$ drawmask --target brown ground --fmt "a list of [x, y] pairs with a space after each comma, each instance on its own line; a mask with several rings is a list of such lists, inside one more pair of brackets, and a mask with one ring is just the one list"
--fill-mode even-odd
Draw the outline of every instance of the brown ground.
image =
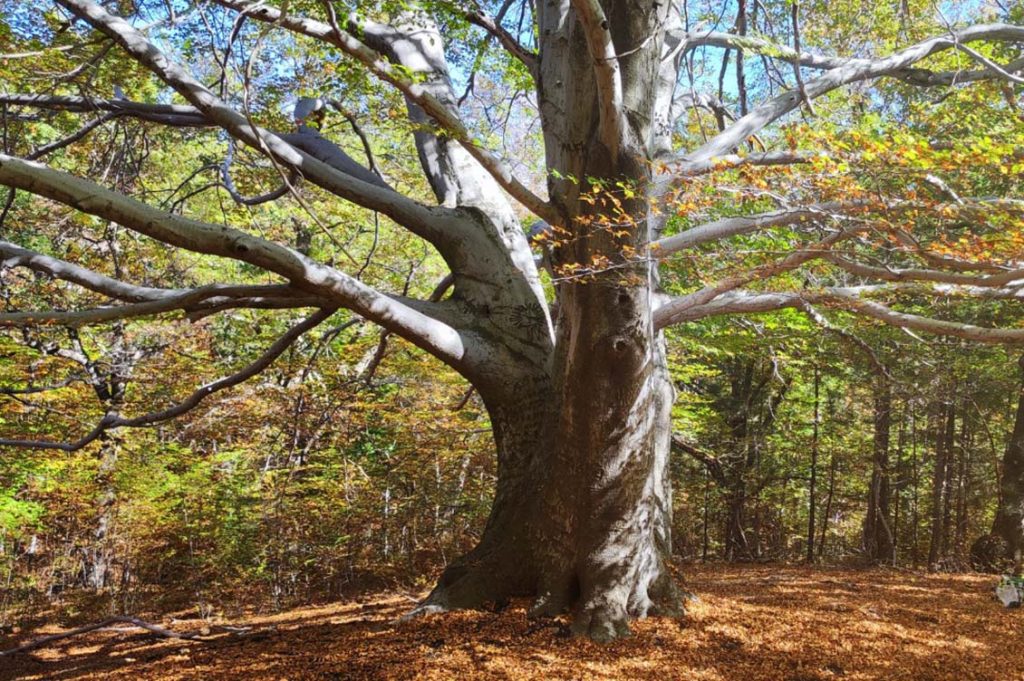
[[[0, 658], [0, 679], [293, 679], [650, 679], [822, 681], [833, 679], [939, 680], [1024, 680], [1024, 610], [1005, 610], [991, 597], [994, 577], [973, 575], [929, 575], [905, 572], [810, 569], [782, 566], [696, 566], [687, 569], [688, 585], [699, 597], [685, 622], [654, 618], [634, 625], [635, 636], [606, 646], [568, 638], [565, 622], [527, 622], [524, 603], [517, 603], [500, 614], [462, 613], [437, 616], [395, 626], [393, 620], [411, 605], [408, 598], [391, 594], [368, 600], [295, 610], [272, 616], [252, 616], [230, 623], [253, 627], [244, 636], [213, 629], [204, 642], [161, 639], [137, 629], [103, 630], [64, 640], [28, 654]], [[45, 627], [0, 640], [0, 650], [61, 628]], [[202, 620], [161, 622], [180, 631], [202, 631]]]

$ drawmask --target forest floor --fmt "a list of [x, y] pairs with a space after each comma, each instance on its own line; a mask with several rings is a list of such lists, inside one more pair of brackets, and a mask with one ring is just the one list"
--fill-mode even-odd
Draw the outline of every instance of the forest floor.
[[[782, 566], [693, 565], [686, 568], [686, 587], [698, 595], [684, 621], [656, 618], [635, 623], [633, 637], [604, 646], [569, 637], [566, 620], [533, 622], [526, 619], [526, 602], [516, 602], [500, 613], [465, 612], [429, 617], [396, 625], [395, 620], [412, 605], [408, 596], [388, 593], [353, 601], [240, 618], [224, 624], [250, 629], [231, 633], [199, 619], [156, 619], [162, 626], [203, 635], [203, 640], [168, 639], [120, 625], [62, 640], [24, 654], [0, 658], [0, 679], [91, 679], [245, 679], [614, 679], [786, 681], [863, 680], [1024, 680], [1024, 610], [1006, 610], [992, 597], [995, 577], [978, 575], [932, 575], [903, 571], [868, 571]], [[0, 651], [63, 629], [47, 626], [0, 638]]]

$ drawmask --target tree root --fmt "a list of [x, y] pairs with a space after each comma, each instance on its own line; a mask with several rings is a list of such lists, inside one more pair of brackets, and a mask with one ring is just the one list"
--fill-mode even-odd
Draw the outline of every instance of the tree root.
[[444, 573], [430, 594], [410, 611], [398, 619], [402, 623], [422, 616], [462, 609], [497, 611], [507, 605], [510, 593], [493, 571], [481, 566], [451, 565]]
[[620, 605], [606, 601], [602, 601], [584, 606], [576, 613], [571, 626], [572, 633], [578, 637], [586, 637], [598, 643], [605, 643], [631, 635], [629, 624], [629, 616], [625, 608]]

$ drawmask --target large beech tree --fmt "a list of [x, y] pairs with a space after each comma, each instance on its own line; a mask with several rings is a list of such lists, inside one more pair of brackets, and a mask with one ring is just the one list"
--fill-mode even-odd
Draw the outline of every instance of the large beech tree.
[[[498, 461], [493, 510], [476, 548], [449, 565], [416, 613], [481, 607], [531, 595], [535, 617], [572, 611], [576, 633], [605, 641], [628, 633], [630, 618], [681, 612], [680, 596], [668, 571], [672, 503], [668, 477], [674, 391], [667, 360], [666, 331], [714, 315], [794, 310], [835, 331], [853, 314], [920, 334], [943, 334], [990, 343], [1022, 343], [1024, 329], [933, 318], [929, 301], [940, 299], [1018, 300], [1024, 272], [1014, 251], [945, 237], [1007, 234], [1019, 227], [1024, 203], [1011, 196], [1020, 167], [1018, 93], [1024, 80], [1024, 27], [1011, 24], [1013, 11], [979, 3], [974, 23], [935, 15], [922, 23], [903, 2], [900, 28], [846, 42], [829, 38], [828, 9], [789, 2], [690, 3], [569, 0], [360, 8], [343, 2], [216, 0], [196, 4], [55, 0], [81, 42], [127, 56], [177, 98], [146, 102], [61, 91], [4, 93], [5, 115], [34, 116], [54, 110], [94, 117], [66, 138], [0, 155], [0, 184], [97, 217], [170, 248], [237, 261], [273, 276], [277, 283], [222, 282], [189, 288], [143, 285], [39, 252], [26, 243], [0, 242], [5, 271], [24, 268], [110, 298], [92, 309], [7, 310], [0, 315], [3, 327], [81, 326], [177, 312], [199, 317], [239, 308], [312, 310], [250, 365], [150, 414], [125, 415], [117, 404], [76, 442], [6, 439], [2, 445], [78, 449], [116, 428], [148, 426], [181, 415], [211, 394], [258, 374], [300, 337], [343, 308], [405, 339], [458, 371], [476, 389], [489, 412]], [[76, 143], [107, 122], [127, 117], [155, 125], [210, 129], [268, 158], [286, 183], [284, 189], [247, 200], [224, 178], [234, 198], [254, 205], [292, 196], [298, 183], [377, 213], [431, 244], [451, 271], [429, 300], [375, 289], [345, 268], [239, 227], [201, 222], [35, 160]], [[437, 203], [398, 192], [311, 125], [332, 93], [298, 102], [295, 129], [265, 129], [250, 104], [209, 79], [211, 65], [178, 63], [172, 38], [152, 35], [183, 20], [190, 10], [228, 16], [228, 51], [247, 25], [315, 49], [325, 62], [362, 70], [403, 95], [419, 164]], [[449, 67], [452, 49], [503, 49], [531, 81], [529, 103], [514, 118], [537, 117], [543, 151], [542, 182], [516, 176], [506, 156], [491, 149], [453, 83], [467, 80], [467, 66]], [[979, 87], [1005, 138], [984, 145], [944, 137], [942, 125], [914, 127], [912, 102], [942, 100]], [[762, 246], [752, 261], [735, 244], [774, 233], [785, 235], [783, 252]], [[1002, 178], [998, 196], [976, 191], [977, 179], [957, 176], [967, 165]], [[735, 267], [703, 272], [700, 257], [716, 247], [735, 255]], [[887, 145], [856, 130], [861, 118], [888, 116]], [[450, 33], [476, 42], [450, 46], [441, 27], [474, 26]]]

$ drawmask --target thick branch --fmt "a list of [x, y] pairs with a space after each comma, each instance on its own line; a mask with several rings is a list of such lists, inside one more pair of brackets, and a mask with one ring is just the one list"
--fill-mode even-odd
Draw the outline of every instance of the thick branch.
[[320, 264], [287, 247], [227, 227], [211, 225], [161, 211], [83, 179], [50, 169], [44, 166], [0, 154], [0, 183], [46, 197], [85, 212], [114, 221], [134, 231], [168, 244], [196, 252], [243, 261], [282, 276], [296, 287], [325, 298], [399, 334], [457, 368], [463, 364], [465, 348], [458, 332], [424, 313], [432, 304], [389, 297], [337, 270]]
[[[85, 99], [80, 97], [50, 96], [0, 95], [0, 103], [10, 103], [42, 109], [81, 112], [93, 110], [105, 110], [111, 112], [92, 122], [73, 135], [41, 148], [28, 159], [33, 160], [55, 149], [77, 141], [92, 129], [114, 116], [129, 116], [174, 127], [220, 127], [217, 123], [210, 121], [195, 107], [179, 105], [162, 105], [122, 100]], [[338, 171], [364, 182], [389, 190], [394, 190], [376, 174], [355, 161], [337, 145], [312, 128], [300, 125], [297, 132], [274, 133], [287, 143]], [[233, 140], [229, 145], [228, 153], [221, 167], [221, 176], [225, 188], [237, 203], [252, 206], [278, 199], [288, 194], [290, 190], [287, 182], [273, 191], [254, 197], [245, 197], [236, 189], [229, 172], [234, 153]], [[294, 171], [290, 183], [298, 176]]]
[[[802, 67], [824, 70], [831, 70], [854, 64], [866, 64], [872, 60], [862, 58], [821, 55], [803, 51], [756, 36], [741, 36], [726, 32], [710, 31], [683, 35], [688, 50], [703, 46], [711, 46], [726, 49], [742, 49], [770, 58], [798, 64]], [[1014, 74], [1024, 69], [1024, 57], [1020, 57], [1001, 67], [993, 69], [979, 60], [987, 68], [973, 71], [934, 71], [927, 69], [910, 67], [892, 72], [889, 76], [917, 86], [947, 86], [989, 79], [997, 77], [1015, 81]]]
[[599, 117], [599, 137], [614, 157], [624, 139], [625, 125], [624, 117], [622, 77], [618, 59], [612, 39], [608, 20], [600, 3], [596, 0], [572, 0], [572, 5], [582, 26], [589, 53], [594, 62], [594, 72], [598, 95]]
[[756, 314], [788, 308], [803, 309], [809, 304], [821, 304], [878, 320], [895, 327], [945, 336], [950, 336], [990, 344], [1024, 344], [1024, 329], [1000, 329], [936, 319], [908, 313], [898, 312], [883, 304], [861, 298], [864, 291], [854, 288], [828, 288], [817, 291], [760, 293], [742, 290], [728, 292], [705, 304], [688, 308], [671, 315], [667, 304], [655, 312], [655, 324], [657, 328], [689, 322], [712, 316], [731, 314]]
[[898, 282], [923, 281], [969, 286], [998, 288], [1024, 279], [1024, 269], [1012, 269], [1001, 273], [985, 275], [975, 275], [929, 269], [913, 268], [893, 268], [873, 266], [856, 262], [837, 254], [826, 254], [824, 258], [844, 270], [857, 276], [883, 281]]
[[62, 110], [83, 113], [97, 111], [103, 111], [122, 114], [145, 120], [181, 127], [215, 127], [216, 124], [207, 119], [199, 110], [192, 106], [143, 103], [117, 99], [107, 100], [72, 96], [50, 95], [13, 95], [2, 94], [0, 98], [0, 104], [55, 110]]
[[525, 65], [530, 73], [536, 77], [537, 54], [524, 46], [508, 31], [501, 26], [496, 19], [478, 9], [466, 13], [466, 17], [469, 22], [482, 28], [497, 39], [509, 53]]
[[807, 262], [821, 257], [837, 243], [859, 233], [865, 229], [863, 224], [834, 232], [816, 243], [792, 252], [776, 261], [751, 270], [727, 277], [715, 283], [693, 292], [672, 299], [665, 303], [656, 313], [665, 317], [673, 317], [685, 313], [688, 309], [702, 306], [731, 291], [758, 280], [765, 280], [782, 273], [796, 269]]
[[6, 241], [0, 241], [0, 266], [8, 268], [24, 267], [49, 276], [76, 284], [92, 291], [103, 294], [115, 299], [131, 302], [142, 302], [159, 300], [184, 293], [182, 289], [168, 289], [138, 286], [126, 283], [69, 262], [47, 256]]
[[719, 484], [725, 484], [726, 479], [721, 461], [716, 457], [688, 443], [680, 435], [672, 434], [671, 447], [676, 450], [692, 457], [703, 465], [714, 480]]
[[654, 257], [663, 258], [683, 250], [706, 243], [774, 227], [817, 222], [837, 217], [837, 212], [862, 207], [868, 202], [829, 202], [792, 209], [786, 209], [755, 215], [730, 217], [699, 225], [672, 236], [661, 239], [651, 244], [651, 250]]
[[90, 0], [57, 0], [60, 4], [113, 39], [131, 56], [175, 89], [210, 120], [214, 121], [233, 136], [297, 172], [310, 181], [335, 194], [365, 207], [383, 213], [419, 235], [435, 243], [449, 242], [458, 237], [443, 218], [450, 217], [444, 210], [429, 208], [397, 193], [353, 177], [296, 148], [272, 133], [254, 126], [245, 116], [229, 107], [176, 63], [171, 61], [142, 34], [121, 18], [110, 14]]
[[[560, 217], [551, 205], [533, 193], [515, 177], [504, 163], [488, 150], [477, 144], [457, 113], [439, 101], [424, 86], [408, 76], [405, 71], [391, 65], [380, 55], [348, 32], [325, 23], [291, 14], [284, 14], [276, 8], [248, 0], [214, 0], [220, 5], [245, 13], [255, 19], [284, 27], [289, 30], [333, 45], [365, 65], [370, 72], [399, 89], [403, 94], [420, 107], [465, 148], [470, 155], [493, 177], [503, 189], [533, 213], [552, 224], [560, 224]], [[63, 2], [78, 2], [81, 0], [59, 0]]]
[[192, 314], [202, 314], [212, 310], [218, 311], [235, 308], [268, 309], [284, 309], [322, 306], [327, 300], [314, 296], [304, 295], [288, 286], [231, 286], [211, 285], [173, 295], [167, 295], [158, 300], [72, 311], [53, 310], [0, 313], [0, 327], [15, 327], [57, 325], [74, 328], [83, 326], [154, 315], [177, 310]]

